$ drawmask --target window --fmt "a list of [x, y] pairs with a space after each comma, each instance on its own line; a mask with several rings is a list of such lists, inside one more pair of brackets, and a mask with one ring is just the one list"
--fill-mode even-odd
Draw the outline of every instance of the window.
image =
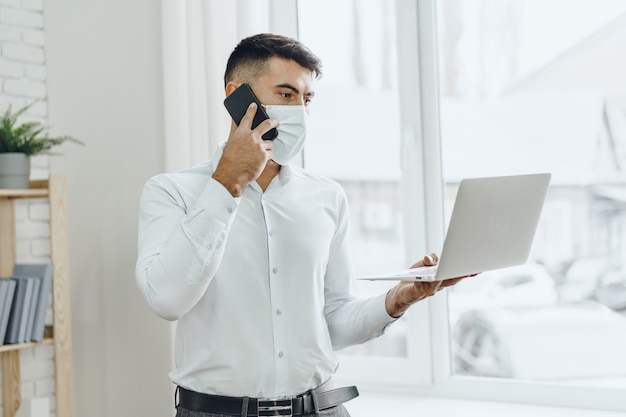
[[543, 1], [496, 0], [464, 1], [437, 0], [439, 46], [438, 50], [442, 160], [446, 212], [451, 209], [460, 178], [550, 171], [553, 177], [528, 265], [481, 274], [480, 280], [451, 289], [448, 301], [451, 355], [449, 372], [458, 376], [478, 376], [564, 386], [605, 388], [604, 394], [626, 389], [626, 260], [624, 154], [626, 139], [626, 60], [618, 52], [626, 42], [626, 3], [611, 0]]
[[[353, 380], [403, 384], [414, 392], [488, 400], [529, 402], [587, 408], [625, 410], [626, 366], [626, 195], [623, 171], [626, 164], [626, 60], [620, 52], [626, 42], [626, 5], [620, 0], [548, 0], [541, 2], [515, 0], [317, 1], [298, 1], [299, 37], [324, 60], [325, 70], [312, 111], [312, 124], [304, 160], [307, 167], [337, 179], [346, 189], [350, 202], [357, 273], [402, 267], [441, 244], [460, 178], [547, 171], [554, 174], [528, 265], [486, 274], [413, 307], [393, 331], [375, 342], [342, 352], [342, 367]], [[381, 293], [384, 289], [365, 282], [360, 289], [364, 295]]]

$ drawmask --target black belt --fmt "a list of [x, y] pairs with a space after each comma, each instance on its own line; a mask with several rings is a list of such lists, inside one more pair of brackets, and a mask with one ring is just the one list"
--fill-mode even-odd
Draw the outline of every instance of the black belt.
[[238, 416], [243, 415], [244, 405], [247, 398], [247, 416], [297, 416], [333, 407], [357, 397], [359, 393], [355, 386], [350, 386], [319, 392], [315, 390], [308, 391], [307, 393], [292, 397], [270, 398], [259, 398], [231, 397], [205, 394], [192, 391], [179, 387], [179, 402], [177, 406], [196, 411], [200, 411], [208, 413], [223, 414]]

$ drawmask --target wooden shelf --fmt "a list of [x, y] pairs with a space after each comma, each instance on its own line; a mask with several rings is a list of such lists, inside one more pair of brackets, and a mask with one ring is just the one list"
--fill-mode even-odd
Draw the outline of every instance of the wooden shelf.
[[21, 377], [19, 353], [22, 349], [40, 345], [52, 345], [54, 350], [55, 387], [56, 401], [56, 415], [60, 417], [73, 417], [71, 324], [68, 241], [67, 232], [66, 187], [65, 178], [53, 175], [47, 180], [31, 181], [29, 189], [0, 189], [0, 277], [8, 277], [12, 274], [16, 259], [15, 209], [14, 204], [15, 199], [32, 198], [45, 198], [49, 200], [50, 219], [49, 223], [50, 235], [51, 261], [54, 267], [51, 299], [53, 311], [53, 324], [50, 332], [46, 333], [42, 342], [0, 346], [0, 360], [2, 372], [2, 400], [3, 404], [2, 417], [13, 417], [21, 404]]
[[25, 189], [23, 190], [19, 189], [0, 189], [0, 198], [43, 198], [48, 197], [48, 190], [42, 189]]
[[26, 189], [6, 189], [0, 188], [0, 198], [8, 198], [12, 199], [17, 198], [43, 198], [48, 197], [49, 193], [48, 185], [49, 181], [47, 180], [39, 180], [35, 181], [30, 181], [30, 188]]
[[55, 341], [51, 338], [47, 338], [39, 342], [33, 342], [16, 344], [4, 345], [0, 346], [0, 352], [5, 352], [18, 350], [31, 347], [42, 345], [51, 345]]

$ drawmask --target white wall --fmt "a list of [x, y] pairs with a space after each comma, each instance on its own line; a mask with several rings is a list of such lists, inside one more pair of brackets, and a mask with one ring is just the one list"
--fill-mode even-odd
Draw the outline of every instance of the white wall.
[[70, 254], [71, 264], [75, 415], [95, 417], [126, 416], [165, 416], [174, 414], [171, 385], [167, 377], [171, 359], [169, 325], [150, 312], [140, 295], [133, 278], [136, 253], [136, 224], [139, 194], [146, 179], [163, 170], [162, 82], [160, 0], [45, 0], [45, 24], [49, 99], [49, 119], [55, 134], [70, 134], [86, 142], [86, 146], [64, 145], [62, 157], [51, 157], [50, 171], [67, 175]]

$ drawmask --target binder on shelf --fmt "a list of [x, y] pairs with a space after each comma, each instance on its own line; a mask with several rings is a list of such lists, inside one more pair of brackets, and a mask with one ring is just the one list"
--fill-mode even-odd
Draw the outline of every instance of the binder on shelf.
[[15, 292], [16, 284], [13, 280], [7, 279], [0, 279], [0, 345], [4, 344], [11, 308], [13, 301]]
[[23, 306], [22, 315], [19, 322], [19, 334], [18, 338], [17, 343], [22, 343], [26, 342], [26, 331], [28, 324], [28, 316], [32, 302], [33, 292], [36, 279], [31, 277], [11, 277], [14, 279], [22, 279], [26, 281], [26, 288], [24, 298], [24, 302]]
[[[17, 277], [13, 277], [9, 279], [17, 284], [16, 285], [15, 292], [13, 301], [11, 306], [10, 312], [4, 344], [12, 344], [19, 343], [20, 330], [22, 318], [25, 314], [24, 312], [25, 298], [29, 280]], [[32, 285], [31, 290], [32, 292]]]
[[[6, 300], [8, 292], [8, 286], [9, 288], [8, 282], [10, 282], [10, 280], [0, 278], [0, 324], [2, 323], [3, 313], [6, 304]], [[2, 339], [0, 336], [0, 340], [3, 340]], [[1, 336], [1, 332], [0, 335]]]
[[32, 339], [32, 333], [35, 317], [36, 310], [38, 302], [40, 288], [41, 282], [38, 277], [33, 277], [33, 289], [32, 296], [30, 300], [30, 304], [28, 312], [25, 335], [22, 342], [30, 342]]
[[34, 307], [30, 307], [33, 312], [30, 323], [31, 331], [28, 335], [26, 341], [33, 341], [38, 342], [43, 340], [45, 325], [46, 315], [50, 301], [52, 284], [53, 270], [53, 265], [48, 263], [42, 264], [16, 264], [14, 268], [14, 276], [26, 276], [36, 278], [39, 283], [34, 299]]

